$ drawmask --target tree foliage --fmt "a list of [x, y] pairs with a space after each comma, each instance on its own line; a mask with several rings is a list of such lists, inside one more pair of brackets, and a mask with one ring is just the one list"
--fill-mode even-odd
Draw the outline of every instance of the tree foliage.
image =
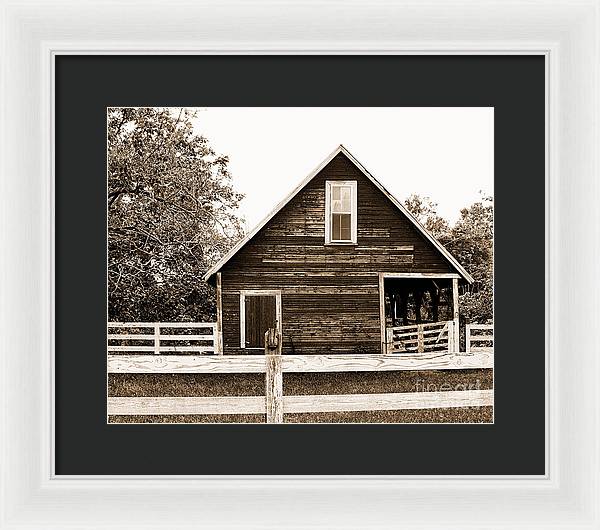
[[168, 109], [142, 108], [116, 108], [108, 110], [108, 303], [109, 319], [115, 321], [141, 321], [214, 320], [215, 307], [213, 291], [202, 280], [202, 274], [243, 235], [243, 225], [235, 213], [242, 196], [233, 189], [228, 169], [228, 157], [216, 155], [205, 138], [194, 133], [191, 120], [195, 115], [183, 109], [174, 113]]
[[432, 202], [429, 197], [422, 197], [416, 194], [413, 194], [405, 200], [404, 205], [423, 226], [435, 237], [439, 239], [447, 236], [450, 228], [448, 222], [437, 214], [437, 203]]
[[493, 320], [493, 197], [482, 196], [481, 200], [461, 210], [461, 215], [457, 222], [452, 226], [437, 214], [437, 204], [432, 202], [429, 198], [412, 195], [403, 203], [409, 210], [453, 255], [475, 279], [474, 284], [465, 288], [459, 298], [460, 316], [463, 321], [483, 323]]

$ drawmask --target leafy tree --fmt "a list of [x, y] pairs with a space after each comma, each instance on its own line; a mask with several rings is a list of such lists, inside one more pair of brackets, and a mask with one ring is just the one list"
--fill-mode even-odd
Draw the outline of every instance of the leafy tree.
[[444, 245], [475, 279], [474, 285], [465, 287], [459, 297], [460, 315], [462, 321], [483, 323], [493, 320], [493, 197], [482, 196], [481, 200], [462, 210], [460, 219], [452, 226], [437, 214], [437, 204], [432, 202], [429, 198], [411, 195], [404, 204], [426, 229]]
[[469, 322], [485, 323], [493, 320], [493, 199], [489, 197], [482, 197], [481, 201], [461, 210], [461, 216], [451, 230], [449, 240], [444, 242], [445, 246], [470, 273], [475, 279], [474, 285], [468, 286], [460, 297], [460, 308], [461, 318]]
[[243, 225], [235, 213], [242, 195], [234, 191], [228, 170], [228, 157], [216, 155], [205, 138], [194, 133], [191, 120], [196, 115], [183, 109], [174, 113], [168, 109], [144, 108], [110, 108], [108, 112], [108, 305], [109, 319], [115, 321], [192, 321], [213, 320], [215, 311], [214, 293], [202, 280], [202, 274], [243, 235]]
[[404, 205], [413, 215], [432, 235], [438, 239], [447, 237], [449, 229], [448, 222], [437, 214], [437, 203], [432, 202], [429, 197], [422, 197], [416, 194], [413, 194], [404, 201]]

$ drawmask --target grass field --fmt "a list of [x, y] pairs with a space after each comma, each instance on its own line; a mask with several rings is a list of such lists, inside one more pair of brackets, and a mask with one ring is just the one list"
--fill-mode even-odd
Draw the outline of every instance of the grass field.
[[[284, 395], [344, 394], [361, 393], [410, 392], [493, 389], [493, 371], [489, 369], [472, 370], [378, 372], [310, 373], [284, 373]], [[116, 397], [224, 396], [262, 396], [265, 391], [265, 374], [109, 374], [108, 396]], [[285, 423], [345, 423], [350, 422], [373, 423], [489, 423], [493, 421], [493, 407], [468, 407], [466, 408], [386, 411], [288, 414], [283, 418]], [[264, 423], [264, 415], [253, 414], [248, 415], [126, 416], [110, 416], [109, 423]]]

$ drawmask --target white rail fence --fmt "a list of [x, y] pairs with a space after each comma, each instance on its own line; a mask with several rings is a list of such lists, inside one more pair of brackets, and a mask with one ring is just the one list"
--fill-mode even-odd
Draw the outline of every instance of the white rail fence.
[[455, 331], [455, 321], [441, 321], [443, 322], [427, 323], [387, 328], [386, 342], [388, 354], [396, 353], [415, 352], [419, 353], [435, 351], [448, 351], [446, 352], [458, 351], [458, 335]]
[[[454, 345], [453, 321], [430, 325], [418, 325], [416, 330], [403, 331], [392, 339], [397, 344], [404, 339], [405, 345], [396, 349], [398, 355], [380, 354], [316, 355], [280, 355], [280, 336], [273, 345], [269, 340], [264, 355], [214, 356], [205, 353], [214, 353], [218, 343], [215, 324], [205, 323], [109, 323], [109, 329], [118, 329], [121, 333], [108, 333], [108, 348], [107, 369], [109, 374], [130, 373], [265, 373], [265, 396], [171, 397], [108, 397], [107, 416], [130, 415], [183, 415], [264, 414], [268, 423], [282, 423], [286, 413], [334, 412], [471, 407], [493, 406], [493, 391], [469, 388], [436, 392], [412, 392], [373, 394], [309, 395], [283, 396], [283, 373], [304, 372], [360, 372], [477, 369], [493, 368], [493, 351], [469, 346], [472, 352], [468, 354], [446, 351]], [[489, 341], [489, 327], [485, 327], [488, 334], [484, 336], [473, 336], [473, 340]], [[142, 347], [131, 342], [146, 342]], [[209, 330], [201, 335], [197, 329]], [[444, 351], [435, 351], [439, 346]]]
[[466, 353], [485, 352], [493, 352], [494, 348], [494, 328], [493, 324], [467, 324], [466, 327], [465, 345]]
[[261, 355], [228, 356], [152, 355], [108, 355], [108, 373], [265, 373], [265, 396], [190, 397], [108, 397], [107, 415], [182, 415], [265, 414], [267, 423], [283, 423], [285, 413], [334, 412], [471, 407], [493, 406], [493, 390], [467, 389], [436, 392], [411, 392], [372, 394], [304, 395], [284, 396], [283, 391], [283, 372], [339, 372], [415, 370], [442, 370], [488, 368], [493, 368], [493, 354], [483, 352], [471, 355], [429, 352], [394, 356], [387, 355]]
[[153, 352], [154, 356], [164, 353], [180, 353], [184, 352], [193, 353], [213, 354], [218, 353], [218, 346], [216, 323], [179, 322], [175, 323], [115, 322], [108, 322], [107, 349], [109, 353], [140, 353]]

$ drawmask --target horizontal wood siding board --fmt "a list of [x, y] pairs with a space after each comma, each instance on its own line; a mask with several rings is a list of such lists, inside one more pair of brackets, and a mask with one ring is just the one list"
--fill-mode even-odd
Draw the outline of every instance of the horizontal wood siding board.
[[[344, 289], [328, 285], [323, 287], [289, 288], [282, 285], [282, 324], [284, 353], [309, 354], [343, 352], [364, 352], [377, 353], [379, 344], [378, 292], [376, 288], [349, 287]], [[226, 354], [242, 353], [239, 348], [239, 300], [238, 289], [232, 292], [224, 290], [223, 295], [224, 349]], [[336, 300], [335, 310], [332, 314], [332, 296]], [[327, 335], [327, 341], [323, 341], [323, 335]], [[261, 287], [267, 287], [264, 281]]]

